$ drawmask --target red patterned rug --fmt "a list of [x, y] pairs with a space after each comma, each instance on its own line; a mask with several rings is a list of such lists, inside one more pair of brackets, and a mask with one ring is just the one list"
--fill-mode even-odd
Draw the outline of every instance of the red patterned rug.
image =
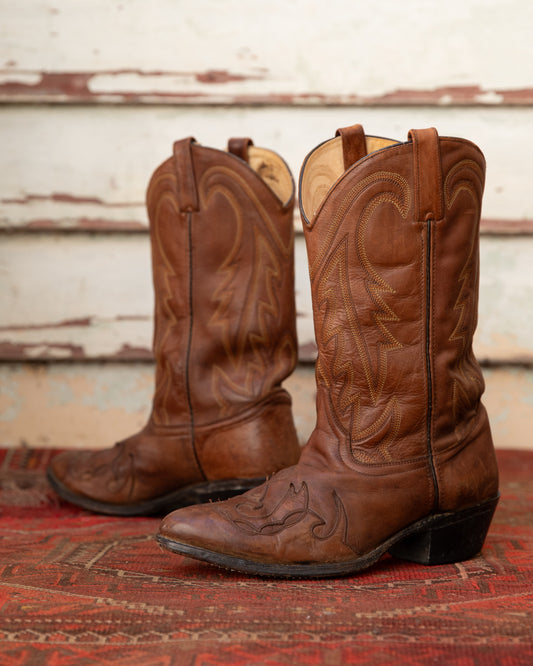
[[239, 665], [409, 665], [512, 666], [533, 664], [533, 452], [499, 452], [502, 498], [481, 557], [460, 564], [432, 567], [403, 563], [388, 557], [358, 576], [322, 581], [287, 581], [263, 580], [229, 573], [160, 551], [153, 538], [159, 519], [101, 517], [62, 503], [48, 488], [43, 474], [53, 451], [0, 450], [0, 662], [1, 666], [168, 665], [206, 666]]

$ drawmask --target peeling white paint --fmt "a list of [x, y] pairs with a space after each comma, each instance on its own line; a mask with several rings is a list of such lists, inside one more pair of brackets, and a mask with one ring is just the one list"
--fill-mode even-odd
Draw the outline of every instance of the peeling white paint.
[[[436, 126], [441, 134], [470, 138], [484, 150], [488, 167], [482, 217], [511, 222], [533, 220], [530, 159], [533, 149], [533, 39], [533, 3], [526, 1], [459, 0], [400, 3], [390, 0], [369, 3], [272, 0], [267, 7], [247, 0], [163, 0], [120, 3], [56, 1], [53, 8], [39, 0], [12, 3], [0, 0], [0, 98], [29, 104], [0, 106], [0, 228], [52, 228], [65, 234], [5, 234], [0, 245], [0, 341], [31, 361], [44, 356], [62, 363], [46, 365], [0, 365], [0, 445], [63, 446], [107, 446], [143, 426], [148, 412], [154, 375], [151, 364], [79, 364], [75, 359], [113, 358], [130, 348], [132, 356], [146, 354], [152, 345], [152, 300], [148, 236], [132, 234], [69, 235], [66, 230], [85, 228], [147, 228], [144, 193], [153, 169], [170, 155], [173, 141], [191, 134], [206, 145], [223, 148], [230, 136], [251, 136], [257, 144], [279, 151], [297, 176], [306, 153], [341, 127], [361, 121], [369, 133], [405, 139], [410, 128]], [[533, 362], [533, 236], [508, 238], [483, 237], [479, 326], [474, 347], [481, 358], [502, 363]], [[497, 446], [532, 448], [533, 373], [529, 370], [502, 368], [488, 371], [486, 397]], [[297, 235], [296, 279], [299, 343], [304, 347], [314, 343], [310, 291], [303, 236]], [[314, 424], [314, 370], [301, 367], [287, 383], [294, 397], [296, 423], [303, 442]], [[63, 104], [81, 99], [101, 106]], [[378, 105], [409, 104], [414, 106], [368, 106], [373, 97]], [[255, 101], [268, 106], [246, 106]]]
[[487, 91], [481, 94], [476, 95], [475, 99], [480, 103], [485, 104], [489, 104], [496, 105], [501, 104], [504, 100], [504, 96], [493, 91]]
[[[153, 392], [153, 366], [145, 364], [72, 364], [38, 366], [18, 365], [0, 366], [0, 383], [10, 388], [0, 394], [0, 446], [17, 446], [23, 442], [32, 447], [106, 448], [140, 429], [148, 418]], [[495, 443], [498, 448], [512, 448], [533, 449], [533, 370], [500, 368], [485, 372], [486, 388], [484, 401], [489, 413]], [[285, 384], [293, 399], [294, 418], [301, 443], [305, 443], [315, 425], [315, 386], [314, 369], [299, 367]]]
[[12, 71], [0, 71], [0, 85], [4, 84], [13, 83], [29, 86], [34, 86], [40, 83], [42, 79], [42, 75], [38, 72]]
[[[0, 269], [5, 287], [0, 292], [0, 342], [23, 347], [26, 358], [113, 358], [128, 348], [136, 350], [130, 356], [146, 355], [151, 348], [153, 300], [149, 240], [146, 235], [115, 235], [111, 236], [83, 234], [50, 237], [46, 234], [5, 237], [0, 247]], [[502, 362], [533, 361], [533, 273], [530, 269], [533, 255], [533, 236], [503, 239], [484, 235], [481, 241], [481, 268], [479, 322], [475, 340], [475, 351], [481, 359]], [[312, 346], [314, 341], [311, 297], [304, 237], [298, 233], [295, 253], [298, 339], [301, 347]]]
[[532, 269], [533, 251], [533, 237], [521, 237], [505, 239], [488, 237], [482, 239], [481, 246], [479, 321], [476, 337], [476, 353], [482, 358], [488, 359], [533, 360], [533, 273]]
[[193, 134], [200, 143], [224, 149], [230, 136], [251, 136], [256, 144], [276, 150], [286, 159], [296, 179], [305, 155], [320, 142], [334, 135], [336, 128], [361, 122], [368, 133], [406, 140], [410, 128], [436, 126], [442, 134], [467, 138], [477, 143], [485, 153], [488, 166], [483, 208], [483, 217], [504, 220], [533, 220], [530, 157], [533, 150], [533, 111], [521, 109], [467, 109], [423, 108], [408, 109], [328, 108], [145, 108], [30, 107], [26, 108], [0, 107], [0, 221], [4, 227], [19, 227], [40, 222], [61, 228], [76, 227], [93, 223], [147, 225], [144, 197], [149, 178], [159, 163], [170, 156], [173, 141]]
[[144, 425], [148, 416], [153, 388], [153, 367], [143, 365], [96, 365], [92, 366], [64, 365], [38, 366], [18, 365], [0, 366], [0, 383], [4, 386], [10, 386], [9, 391], [0, 393], [0, 446], [17, 446], [23, 443], [36, 447], [59, 447], [104, 448], [137, 431]]
[[107, 93], [119, 94], [124, 93], [140, 94], [155, 93], [163, 94], [169, 90], [181, 89], [187, 86], [195, 78], [192, 76], [174, 74], [144, 75], [137, 73], [119, 73], [115, 74], [95, 74], [90, 80], [88, 84], [90, 91], [96, 94]]
[[[0, 27], [1, 63], [16, 62], [16, 68], [25, 71], [67, 72], [146, 71], [205, 73], [215, 69], [243, 75], [241, 79], [224, 84], [229, 96], [246, 93], [259, 94], [381, 95], [400, 89], [432, 90], [440, 86], [479, 85], [484, 91], [531, 86], [533, 9], [529, 0], [508, 0], [504, 3], [484, 0], [428, 0], [424, 2], [387, 0], [364, 3], [347, 0], [291, 0], [270, 0], [268, 6], [247, 0], [159, 0], [149, 3], [144, 0], [115, 3], [93, 0], [89, 3], [57, 0], [53, 15], [41, 0], [5, 3]], [[168, 91], [213, 93], [208, 82], [201, 85], [192, 78], [168, 79]], [[145, 86], [138, 78], [129, 82], [132, 92]], [[262, 78], [256, 81], [252, 76], [262, 71]]]

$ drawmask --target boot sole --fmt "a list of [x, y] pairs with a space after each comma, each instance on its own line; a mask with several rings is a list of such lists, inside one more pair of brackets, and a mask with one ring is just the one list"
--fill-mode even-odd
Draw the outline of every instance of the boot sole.
[[464, 510], [451, 513], [434, 514], [416, 522], [402, 530], [369, 553], [354, 560], [336, 563], [304, 563], [284, 564], [254, 561], [220, 553], [174, 541], [161, 535], [157, 535], [158, 542], [164, 549], [231, 570], [254, 575], [287, 578], [320, 578], [347, 575], [369, 567], [387, 552], [400, 559], [427, 565], [447, 564], [467, 560], [477, 555], [481, 550], [499, 499], [498, 497]]
[[161, 515], [189, 505], [205, 503], [212, 501], [224, 500], [252, 489], [264, 482], [266, 477], [247, 479], [231, 479], [198, 483], [189, 485], [162, 496], [134, 504], [120, 505], [102, 502], [88, 497], [78, 495], [67, 488], [56, 478], [52, 471], [48, 469], [47, 478], [49, 483], [53, 489], [60, 497], [77, 506], [98, 513], [123, 517]]

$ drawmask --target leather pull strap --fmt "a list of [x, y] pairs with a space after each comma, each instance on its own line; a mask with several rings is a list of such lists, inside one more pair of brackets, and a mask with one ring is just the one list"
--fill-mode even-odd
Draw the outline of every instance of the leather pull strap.
[[410, 130], [409, 138], [413, 143], [415, 206], [415, 217], [416, 221], [440, 220], [443, 216], [443, 200], [442, 171], [440, 155], [439, 137], [435, 127], [421, 130]]
[[196, 140], [189, 136], [188, 138], [175, 142], [173, 148], [174, 166], [177, 179], [178, 196], [178, 200], [180, 212], [191, 212], [199, 210], [198, 195], [192, 157], [192, 145]]
[[336, 136], [341, 136], [342, 140], [343, 153], [344, 169], [346, 170], [356, 162], [367, 154], [365, 134], [362, 125], [356, 124], [349, 127], [337, 129]]
[[230, 138], [228, 142], [228, 152], [245, 161], [248, 162], [248, 150], [250, 146], [253, 146], [253, 141], [249, 138]]

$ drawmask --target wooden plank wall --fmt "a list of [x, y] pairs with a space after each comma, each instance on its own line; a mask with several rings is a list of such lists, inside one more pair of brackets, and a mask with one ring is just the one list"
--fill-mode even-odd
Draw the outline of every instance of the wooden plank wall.
[[[360, 2], [355, 0], [272, 0], [267, 4], [244, 0], [29, 0], [0, 2], [0, 445], [105, 447], [145, 423], [154, 381], [151, 353], [152, 297], [144, 192], [152, 170], [168, 156], [173, 140], [192, 134], [203, 143], [224, 149], [227, 137], [251, 135], [256, 143], [281, 152], [296, 176], [306, 153], [340, 127], [361, 121], [368, 132], [403, 139], [411, 127], [436, 126], [442, 134], [462, 136], [479, 143], [488, 160], [481, 243], [482, 265], [479, 325], [475, 347], [485, 369], [486, 399], [498, 447], [533, 448], [533, 209], [531, 157], [533, 150], [533, 5], [527, 0], [422, 0]], [[304, 242], [298, 231], [296, 244], [298, 320], [301, 365], [287, 384], [294, 396], [297, 425], [303, 442], [314, 425], [313, 334]]]

